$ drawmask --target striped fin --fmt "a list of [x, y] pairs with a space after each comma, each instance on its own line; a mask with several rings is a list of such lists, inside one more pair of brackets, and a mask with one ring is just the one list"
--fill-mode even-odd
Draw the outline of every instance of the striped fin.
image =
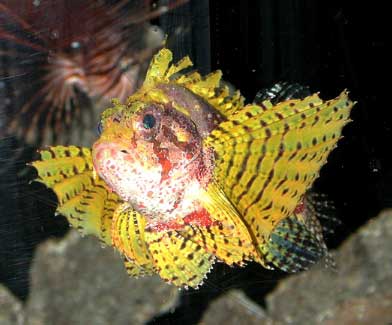
[[94, 175], [90, 149], [73, 146], [56, 146], [40, 151], [41, 160], [30, 163], [38, 172], [38, 178], [36, 181], [41, 182], [54, 191], [58, 199], [58, 203], [57, 212], [65, 216], [71, 225], [77, 229], [83, 234], [89, 234], [94, 235], [106, 244], [111, 245], [112, 241], [110, 232], [113, 213], [121, 201], [116, 194], [108, 191], [104, 182]]
[[172, 59], [173, 55], [171, 51], [165, 48], [163, 48], [153, 57], [150, 63], [143, 86], [148, 88], [156, 83], [162, 82], [167, 80], [167, 72], [175, 70], [174, 68], [170, 69], [169, 66]]
[[154, 274], [150, 271], [137, 264], [134, 260], [130, 260], [126, 257], [124, 257], [124, 265], [126, 269], [127, 274], [131, 277], [136, 277], [136, 278], [150, 275]]
[[[169, 49], [163, 48], [155, 55], [150, 64], [143, 87], [145, 92], [152, 96], [151, 90], [156, 84], [163, 83], [174, 83], [182, 86], [188, 89], [205, 100], [223, 115], [226, 116], [232, 114], [244, 105], [244, 100], [239, 91], [231, 91], [228, 86], [222, 84], [221, 80], [222, 72], [218, 70], [211, 73], [205, 76], [201, 76], [198, 72], [194, 71], [189, 73], [182, 73], [183, 70], [193, 65], [189, 57], [185, 57], [175, 64], [171, 64], [173, 55]], [[133, 97], [136, 98], [138, 94]], [[161, 94], [157, 96], [163, 96]]]
[[321, 224], [321, 221], [326, 222], [326, 221], [338, 224], [342, 221], [333, 216], [336, 212], [332, 201], [327, 200], [325, 195], [319, 194], [309, 191], [307, 191], [303, 199], [303, 204], [305, 208], [302, 213], [297, 213], [296, 216], [298, 220], [304, 223], [309, 230], [316, 238], [324, 250], [324, 255], [323, 259], [326, 267], [335, 270], [336, 268], [336, 263], [333, 257], [330, 253], [325, 242], [325, 237], [333, 233], [333, 229]]
[[195, 72], [188, 75], [182, 75], [174, 81], [174, 82], [183, 86], [204, 99], [212, 106], [223, 115], [227, 116], [233, 113], [243, 106], [244, 100], [239, 91], [231, 91], [228, 86], [221, 84], [222, 71], [218, 70], [203, 77]]
[[255, 238], [262, 254], [273, 229], [281, 220], [291, 215], [305, 192], [311, 185], [340, 137], [342, 128], [349, 120], [349, 114], [353, 104], [349, 99], [346, 92], [342, 92], [340, 96], [330, 101], [322, 101], [316, 94], [301, 100], [289, 100], [274, 106], [269, 102], [263, 102], [263, 106], [249, 105], [230, 116], [215, 129], [211, 133], [205, 140], [205, 144], [212, 147], [216, 153], [215, 170], [215, 178], [231, 201], [240, 212]]
[[262, 248], [267, 260], [275, 266], [284, 271], [291, 273], [306, 270], [312, 265], [316, 263], [328, 255], [328, 251], [324, 242], [319, 240], [316, 233], [294, 215], [282, 220], [274, 229], [266, 246], [263, 246]]
[[220, 260], [229, 265], [237, 264], [242, 266], [246, 261], [253, 260], [258, 260], [258, 254], [254, 247], [251, 236], [246, 226], [238, 212], [228, 200], [222, 190], [216, 184], [211, 183], [206, 191], [201, 192], [199, 199], [203, 207], [207, 210], [214, 222], [211, 226], [202, 226], [190, 225], [185, 228], [188, 233], [189, 239], [199, 244], [207, 251], [214, 255]]
[[159, 232], [146, 230], [145, 235], [146, 241], [153, 258], [155, 266], [159, 274], [164, 280], [177, 286], [197, 288], [201, 284], [206, 275], [210, 270], [214, 261], [214, 256], [208, 253], [198, 244], [188, 239], [188, 235], [180, 233], [176, 231], [165, 231]]
[[154, 271], [151, 255], [147, 247], [144, 236], [146, 220], [127, 203], [124, 203], [118, 207], [114, 214], [111, 231], [113, 244], [125, 257], [125, 264], [128, 274], [132, 276], [137, 276], [152, 275]]

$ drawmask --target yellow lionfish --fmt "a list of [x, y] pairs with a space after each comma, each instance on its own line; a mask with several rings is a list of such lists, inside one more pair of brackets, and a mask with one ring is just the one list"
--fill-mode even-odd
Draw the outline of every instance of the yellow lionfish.
[[133, 276], [159, 274], [161, 278], [178, 286], [199, 287], [215, 260], [231, 265], [243, 265], [248, 261], [255, 261], [268, 268], [277, 268], [290, 272], [305, 269], [328, 253], [315, 218], [304, 197], [341, 135], [342, 128], [349, 120], [349, 114], [353, 105], [345, 91], [333, 100], [323, 101], [315, 94], [301, 100], [293, 99], [274, 105], [269, 101], [246, 105], [239, 91], [232, 92], [221, 83], [221, 71], [216, 71], [203, 77], [198, 72], [182, 73], [193, 64], [187, 57], [172, 65], [172, 52], [163, 48], [153, 59], [142, 87], [123, 104], [118, 101], [103, 113], [100, 128], [101, 134], [92, 149], [86, 148], [57, 146], [41, 151], [41, 160], [32, 164], [38, 171], [38, 180], [54, 190], [58, 199], [57, 212], [67, 217], [70, 223], [85, 234], [95, 235], [107, 244], [115, 247], [123, 255], [128, 273]]

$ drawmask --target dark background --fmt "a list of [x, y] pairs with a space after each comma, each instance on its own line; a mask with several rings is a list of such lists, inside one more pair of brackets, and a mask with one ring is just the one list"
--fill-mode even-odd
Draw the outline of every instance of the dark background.
[[[168, 40], [179, 58], [188, 53], [192, 56], [198, 68], [205, 72], [215, 69], [222, 69], [225, 79], [241, 90], [248, 101], [252, 101], [258, 90], [272, 86], [277, 81], [297, 82], [309, 86], [312, 92], [320, 91], [320, 96], [325, 99], [337, 96], [346, 87], [350, 92], [350, 97], [357, 102], [352, 114], [353, 122], [344, 128], [344, 137], [331, 155], [315, 185], [315, 191], [325, 193], [336, 206], [335, 215], [343, 222], [335, 227], [335, 234], [328, 239], [329, 247], [335, 248], [356, 229], [383, 209], [392, 205], [392, 161], [391, 157], [392, 127], [390, 100], [390, 53], [387, 49], [387, 34], [390, 12], [383, 2], [374, 3], [337, 1], [274, 0], [242, 1], [203, 1], [194, 1], [156, 20], [169, 35], [179, 24], [184, 27], [184, 32]], [[32, 149], [25, 150], [24, 156], [12, 160], [15, 149], [15, 141], [10, 138], [0, 141], [0, 164], [6, 167], [0, 175], [0, 280], [23, 300], [28, 294], [28, 272], [35, 247], [41, 241], [51, 236], [62, 236], [69, 229], [63, 217], [53, 218], [54, 206], [47, 203], [55, 201], [53, 195], [37, 184], [27, 185], [30, 175], [20, 174], [26, 160], [31, 159]], [[195, 322], [210, 300], [232, 287], [241, 288], [258, 303], [263, 304], [263, 296], [275, 286], [282, 274], [275, 272], [268, 272], [255, 265], [251, 265], [244, 269], [232, 269], [218, 266], [201, 289], [184, 293], [181, 307], [172, 313], [154, 319], [151, 323], [172, 323]]]

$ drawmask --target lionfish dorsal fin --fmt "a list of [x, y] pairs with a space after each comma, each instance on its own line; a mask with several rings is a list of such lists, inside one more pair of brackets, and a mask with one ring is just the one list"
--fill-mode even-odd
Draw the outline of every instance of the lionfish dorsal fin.
[[[176, 63], [171, 63], [173, 55], [169, 49], [163, 48], [154, 56], [150, 64], [141, 93], [148, 92], [152, 87], [158, 83], [173, 83], [188, 89], [194, 94], [199, 96], [212, 106], [224, 116], [230, 115], [244, 105], [244, 99], [238, 90], [233, 90], [221, 81], [222, 73], [219, 69], [205, 76], [201, 76], [197, 71], [192, 71], [186, 74], [182, 71], [194, 65], [188, 55]], [[162, 97], [162, 94], [157, 95]]]

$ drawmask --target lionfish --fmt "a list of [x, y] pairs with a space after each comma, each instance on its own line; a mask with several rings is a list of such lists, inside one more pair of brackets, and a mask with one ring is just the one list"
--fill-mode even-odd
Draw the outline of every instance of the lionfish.
[[215, 261], [242, 266], [249, 261], [255, 261], [267, 268], [277, 268], [287, 272], [302, 271], [328, 255], [315, 211], [307, 202], [305, 195], [340, 138], [343, 126], [349, 122], [349, 115], [353, 104], [345, 90], [335, 99], [324, 101], [316, 93], [303, 99], [289, 99], [274, 105], [268, 100], [246, 105], [239, 91], [231, 91], [221, 80], [222, 74], [219, 70], [202, 77], [197, 71], [182, 73], [193, 64], [188, 56], [172, 65], [172, 52], [164, 47], [153, 58], [142, 86], [122, 104], [118, 99], [102, 115], [99, 137], [92, 148], [69, 146], [56, 146], [40, 151], [41, 160], [31, 163], [38, 170], [38, 180], [54, 191], [58, 199], [57, 212], [65, 216], [71, 224], [85, 234], [95, 235], [103, 242], [116, 248], [123, 256], [128, 273], [133, 276], [158, 274], [164, 280], [175, 285], [196, 288], [201, 284]]
[[89, 101], [97, 102], [102, 101], [106, 107], [112, 98], [126, 99], [140, 84], [140, 75], [144, 74], [153, 53], [162, 46], [162, 33], [158, 28], [149, 24], [150, 20], [186, 2], [182, 0], [169, 1], [167, 6], [156, 6], [149, 0], [92, 1], [62, 0], [18, 1], [0, 0], [0, 57], [4, 64], [1, 79], [9, 84], [8, 89], [11, 101], [4, 107], [6, 120], [0, 136], [15, 135], [35, 144], [66, 133], [72, 123], [81, 119], [81, 110], [89, 105]]

